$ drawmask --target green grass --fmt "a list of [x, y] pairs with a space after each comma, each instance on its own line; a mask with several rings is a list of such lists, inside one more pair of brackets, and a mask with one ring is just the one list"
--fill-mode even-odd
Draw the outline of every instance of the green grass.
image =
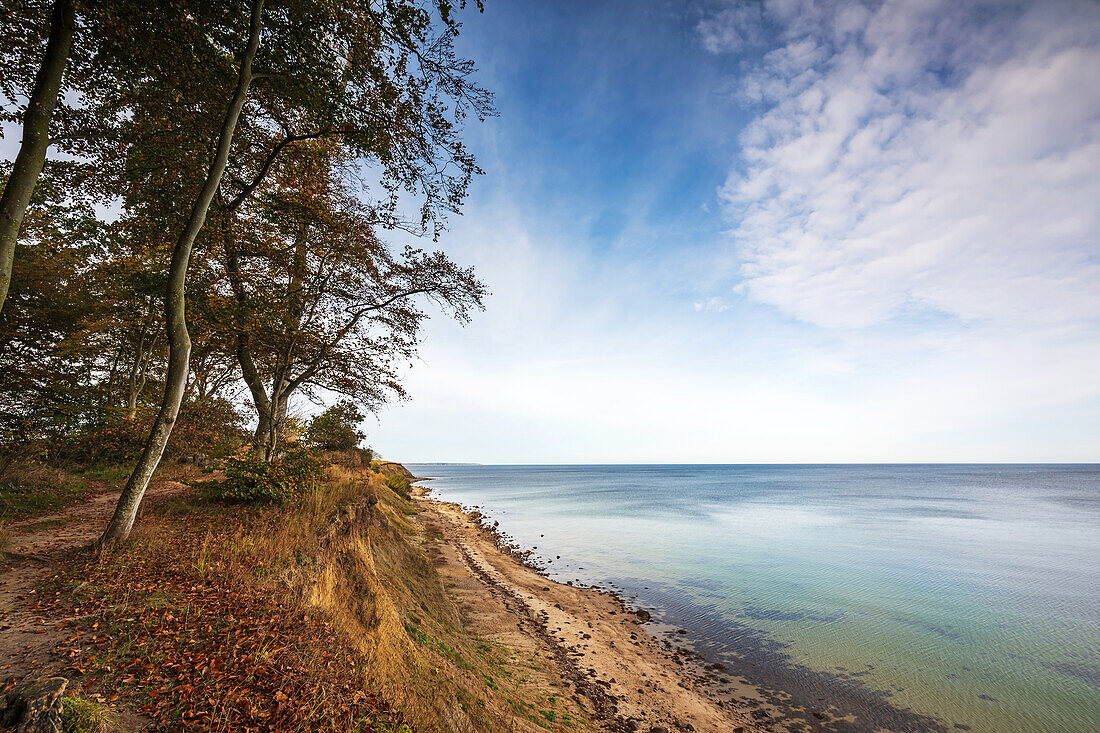
[[82, 473], [90, 479], [111, 482], [117, 482], [128, 478], [133, 468], [132, 463], [102, 463], [90, 467]]
[[62, 699], [62, 727], [63, 733], [113, 733], [120, 730], [117, 718], [110, 710], [100, 704], [81, 697], [71, 696]]

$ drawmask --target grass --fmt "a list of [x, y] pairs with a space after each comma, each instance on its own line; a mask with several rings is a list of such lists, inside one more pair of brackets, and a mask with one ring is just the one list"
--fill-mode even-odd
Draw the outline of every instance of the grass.
[[125, 463], [105, 463], [97, 464], [85, 470], [83, 475], [93, 480], [115, 483], [124, 480], [128, 478], [133, 468], [133, 464], [129, 462]]
[[[446, 595], [436, 564], [423, 547], [423, 528], [411, 517], [418, 508], [405, 492], [359, 462], [329, 467], [324, 484], [292, 505], [226, 505], [205, 499], [201, 490], [150, 503], [128, 546], [112, 553], [85, 556], [58, 585], [67, 615], [80, 619], [85, 639], [95, 639], [95, 654], [74, 657], [75, 674], [87, 688], [118, 694], [131, 707], [156, 721], [151, 730], [173, 730], [217, 720], [233, 720], [238, 727], [266, 729], [279, 720], [279, 730], [350, 730], [403, 733], [454, 728], [460, 715], [463, 729], [477, 731], [577, 728], [569, 713], [531, 687], [528, 668], [503, 647], [471, 634], [457, 603]], [[307, 707], [288, 712], [291, 702]]]
[[62, 699], [62, 711], [61, 716], [63, 733], [115, 733], [121, 730], [117, 717], [106, 706], [79, 696], [70, 696]]
[[82, 479], [60, 470], [37, 464], [23, 464], [10, 467], [0, 482], [0, 522], [12, 522], [58, 510], [71, 503], [85, 497], [89, 488]]

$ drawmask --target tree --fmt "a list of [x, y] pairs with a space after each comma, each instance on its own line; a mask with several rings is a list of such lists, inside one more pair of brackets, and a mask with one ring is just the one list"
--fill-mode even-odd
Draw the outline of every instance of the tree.
[[248, 89], [253, 79], [252, 64], [259, 47], [264, 0], [252, 0], [247, 44], [243, 51], [237, 83], [217, 139], [217, 145], [205, 179], [191, 210], [189, 217], [173, 248], [164, 301], [167, 340], [169, 349], [164, 398], [144, 450], [122, 492], [116, 509], [102, 537], [104, 544], [115, 544], [125, 541], [135, 520], [143, 495], [168, 443], [187, 385], [191, 344], [187, 328], [185, 308], [186, 277], [193, 245], [205, 221], [207, 212], [219, 186], [228, 161], [233, 136], [247, 97]]
[[110, 366], [111, 338], [102, 328], [108, 313], [97, 264], [106, 250], [108, 234], [90, 207], [64, 198], [48, 175], [36, 191], [25, 217], [22, 240], [23, 257], [14, 262], [8, 306], [0, 315], [0, 447], [10, 453], [39, 443], [42, 439], [80, 429], [90, 419], [102, 397], [100, 386]]
[[[128, 180], [127, 206], [131, 216], [186, 220], [173, 246], [165, 299], [166, 334], [169, 351], [164, 398], [146, 445], [102, 540], [108, 544], [125, 541], [145, 490], [167, 443], [186, 387], [191, 347], [185, 313], [187, 269], [214, 197], [228, 228], [287, 151], [308, 140], [336, 139], [380, 173], [379, 215], [394, 225], [401, 223], [396, 210], [403, 191], [421, 198], [419, 227], [439, 234], [447, 211], [457, 210], [476, 165], [457, 137], [458, 123], [471, 108], [480, 116], [489, 113], [490, 95], [468, 81], [474, 66], [454, 55], [453, 40], [459, 30], [450, 0], [433, 3], [441, 26], [436, 34], [432, 14], [415, 0], [392, 0], [379, 4], [366, 0], [295, 0], [264, 13], [262, 0], [253, 0], [247, 41], [228, 108], [212, 139], [216, 142], [208, 169], [200, 173], [190, 160], [177, 158], [180, 146], [165, 143], [176, 136], [189, 143], [183, 149], [202, 150], [211, 109], [225, 99], [221, 75], [225, 59], [243, 38], [232, 22], [235, 8], [231, 3], [187, 4], [164, 0], [150, 5], [122, 6], [130, 21], [128, 41], [109, 47], [117, 66], [137, 78], [119, 97], [130, 145], [123, 174]], [[178, 195], [197, 186], [200, 191], [183, 217]], [[229, 186], [220, 191], [223, 174]]]
[[262, 204], [249, 209], [250, 217], [233, 219], [234, 229], [224, 229], [226, 273], [236, 302], [237, 358], [257, 411], [257, 450], [266, 461], [274, 458], [284, 430], [290, 397], [300, 390], [312, 396], [317, 388], [340, 393], [373, 412], [392, 396], [404, 397], [396, 372], [397, 365], [414, 357], [424, 314], [417, 302], [431, 300], [462, 322], [468, 320], [471, 308], [479, 307], [485, 290], [469, 268], [458, 267], [441, 252], [427, 253], [409, 248], [396, 257], [374, 232], [380, 221], [374, 209], [361, 203], [347, 186], [341, 148], [330, 140], [304, 144], [284, 160], [265, 189]]
[[357, 447], [365, 435], [357, 428], [364, 418], [363, 414], [353, 402], [345, 399], [328, 408], [308, 422], [304, 437], [309, 444], [327, 450], [348, 450]]
[[[19, 151], [0, 197], [0, 313], [3, 310], [10, 284], [16, 244], [26, 211], [44, 165], [49, 141], [50, 122], [58, 100], [62, 79], [71, 51], [74, 28], [74, 9], [72, 0], [53, 0], [48, 40], [22, 118], [22, 138]], [[14, 90], [7, 87], [4, 91], [10, 98]]]

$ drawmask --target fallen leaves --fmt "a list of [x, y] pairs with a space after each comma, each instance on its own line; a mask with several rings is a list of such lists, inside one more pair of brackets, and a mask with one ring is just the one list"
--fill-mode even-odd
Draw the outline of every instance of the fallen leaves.
[[210, 530], [228, 537], [227, 525], [236, 519], [233, 509], [222, 508], [181, 517], [154, 516], [146, 520], [156, 529], [114, 556], [102, 560], [90, 552], [75, 555], [53, 580], [65, 593], [39, 593], [38, 608], [68, 618], [69, 635], [59, 652], [69, 663], [63, 674], [79, 680], [86, 691], [101, 694], [152, 720], [151, 730], [210, 729], [243, 731], [374, 730], [375, 722], [395, 720], [395, 713], [370, 689], [369, 675], [358, 658], [326, 620], [301, 608], [288, 592], [258, 578], [249, 568], [207, 562], [200, 571], [192, 560]]

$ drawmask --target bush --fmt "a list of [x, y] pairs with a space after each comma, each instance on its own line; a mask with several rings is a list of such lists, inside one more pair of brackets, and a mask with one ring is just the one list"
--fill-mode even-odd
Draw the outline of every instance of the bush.
[[339, 451], [325, 451], [325, 458], [330, 460], [335, 464], [355, 469], [368, 468], [373, 461], [374, 454], [372, 448], [354, 448], [349, 450]]
[[386, 485], [395, 492], [407, 499], [411, 498], [410, 494], [411, 484], [410, 480], [403, 476], [395, 474], [386, 479]]
[[225, 467], [226, 479], [210, 485], [206, 492], [214, 499], [232, 502], [269, 502], [284, 503], [300, 496], [317, 487], [323, 478], [325, 465], [317, 453], [306, 449], [297, 449], [274, 461], [266, 463], [253, 453], [243, 457], [227, 459]]
[[313, 446], [326, 450], [349, 450], [356, 447], [365, 435], [357, 429], [364, 416], [350, 400], [342, 400], [315, 417], [308, 423], [304, 435], [306, 442]]
[[[231, 453], [247, 441], [248, 435], [244, 430], [244, 419], [236, 410], [231, 402], [219, 396], [200, 401], [189, 401], [183, 405], [166, 448], [166, 455], [175, 456], [202, 454], [219, 458]], [[143, 450], [155, 417], [153, 413], [145, 412], [130, 420], [122, 416], [113, 416], [80, 432], [62, 448], [62, 455], [81, 463], [132, 464]]]
[[103, 463], [130, 463], [136, 460], [143, 449], [154, 418], [153, 414], [146, 414], [130, 420], [120, 416], [114, 416], [77, 434], [68, 445], [63, 447], [63, 455], [79, 462], [88, 464]]

